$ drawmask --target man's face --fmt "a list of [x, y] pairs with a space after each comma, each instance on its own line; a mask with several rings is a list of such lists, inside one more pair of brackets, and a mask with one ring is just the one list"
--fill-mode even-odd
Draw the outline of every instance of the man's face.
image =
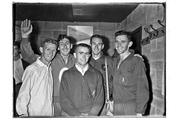
[[56, 48], [58, 47], [54, 44], [50, 43], [45, 43], [44, 48], [43, 46], [41, 53], [42, 51], [42, 56], [47, 62], [51, 62], [54, 57], [56, 53]]
[[87, 47], [83, 47], [81, 46], [77, 48], [75, 55], [76, 61], [78, 64], [83, 66], [86, 65], [90, 56], [90, 53], [88, 52], [90, 52], [88, 48]]
[[131, 47], [132, 43], [133, 42], [129, 41], [127, 36], [125, 35], [120, 35], [115, 38], [116, 42], [115, 43], [115, 47], [118, 53], [121, 54], [129, 50], [129, 47]]
[[104, 47], [104, 43], [103, 45], [102, 39], [94, 37], [93, 39], [92, 37], [92, 41], [91, 45], [93, 54], [97, 55], [100, 54], [100, 53]]
[[60, 39], [59, 45], [59, 49], [61, 54], [66, 56], [70, 53], [71, 47], [70, 41], [66, 38], [65, 38], [61, 40]]
[[17, 45], [14, 45], [13, 48], [13, 57], [17, 57], [19, 54], [19, 49]]

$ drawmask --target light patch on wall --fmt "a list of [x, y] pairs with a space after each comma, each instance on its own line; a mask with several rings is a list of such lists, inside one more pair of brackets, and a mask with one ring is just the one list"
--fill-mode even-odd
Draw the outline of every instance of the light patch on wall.
[[76, 40], [78, 45], [80, 43], [85, 43], [89, 45], [90, 45], [90, 38], [93, 34], [93, 26], [72, 26], [68, 25], [67, 28], [67, 35], [70, 36], [74, 37]]

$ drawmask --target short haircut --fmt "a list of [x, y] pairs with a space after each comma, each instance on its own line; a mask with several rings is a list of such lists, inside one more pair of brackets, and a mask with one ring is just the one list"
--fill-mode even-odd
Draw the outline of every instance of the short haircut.
[[65, 38], [69, 40], [70, 44], [72, 44], [71, 37], [64, 34], [60, 34], [58, 37], [58, 42], [59, 42]]
[[57, 45], [57, 40], [50, 38], [49, 38], [45, 39], [45, 40], [41, 42], [41, 47], [44, 47], [45, 43], [51, 43], [56, 45], [57, 47], [58, 43]]
[[102, 40], [103, 43], [103, 39], [102, 36], [98, 34], [93, 34], [95, 35], [92, 35], [90, 39], [90, 43], [92, 44], [92, 39], [94, 38], [98, 38]]
[[84, 43], [79, 43], [81, 44], [77, 44], [75, 47], [75, 53], [76, 51], [79, 47], [85, 47], [89, 49], [89, 54], [91, 54], [91, 46]]
[[116, 37], [120, 35], [126, 35], [129, 41], [132, 41], [131, 34], [132, 33], [127, 31], [121, 30], [119, 32], [118, 30], [115, 34], [115, 38]]
[[13, 46], [18, 46], [16, 47], [20, 48], [20, 42], [18, 41], [14, 41], [13, 44]]

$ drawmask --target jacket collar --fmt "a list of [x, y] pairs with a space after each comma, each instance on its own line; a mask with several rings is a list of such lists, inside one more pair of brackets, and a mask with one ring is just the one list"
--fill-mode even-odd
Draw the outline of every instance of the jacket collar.
[[[126, 61], [128, 59], [132, 58], [134, 55], [134, 50], [130, 49], [129, 51], [130, 53], [122, 62]], [[120, 56], [118, 55], [114, 60], [116, 64], [117, 67], [120, 60]]]

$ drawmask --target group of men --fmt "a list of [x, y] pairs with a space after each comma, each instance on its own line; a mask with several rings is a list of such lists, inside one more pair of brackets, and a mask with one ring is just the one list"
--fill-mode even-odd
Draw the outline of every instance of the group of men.
[[[72, 47], [71, 38], [60, 34], [58, 40], [48, 38], [43, 41], [40, 48], [41, 55], [40, 56], [34, 53], [30, 44], [29, 37], [33, 29], [31, 21], [26, 19], [21, 24], [21, 32], [22, 40], [20, 46], [22, 59], [30, 64], [25, 70], [22, 77], [22, 84], [20, 88], [16, 102], [16, 110], [19, 116], [53, 116], [57, 117], [78, 116], [97, 116], [112, 115], [116, 116], [123, 115], [136, 115], [141, 116], [145, 112], [147, 103], [149, 98], [149, 92], [148, 83], [145, 71], [145, 68], [142, 57], [135, 55], [133, 51], [129, 49], [133, 44], [130, 33], [125, 31], [119, 31], [115, 33], [115, 47], [119, 55], [119, 56], [113, 59], [110, 57], [103, 55], [102, 51], [104, 47], [103, 39], [101, 35], [93, 35], [90, 39], [91, 46], [83, 43], [77, 44], [74, 49], [74, 55], [70, 54]], [[110, 110], [111, 115], [108, 113], [111, 105], [114, 111]], [[113, 104], [109, 104], [109, 101], [113, 101]]]

